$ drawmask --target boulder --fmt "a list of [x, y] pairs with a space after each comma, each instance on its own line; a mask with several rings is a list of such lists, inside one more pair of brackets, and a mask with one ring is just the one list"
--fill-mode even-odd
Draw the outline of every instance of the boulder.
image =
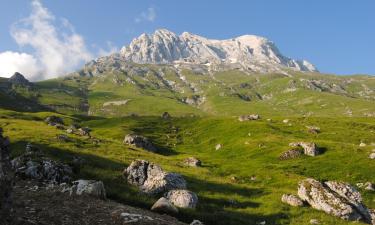
[[4, 223], [10, 218], [10, 214], [12, 206], [12, 192], [14, 181], [14, 175], [12, 169], [10, 158], [10, 152], [11, 154], [10, 146], [10, 142], [8, 137], [4, 137], [2, 128], [0, 126], [0, 217]]
[[354, 221], [363, 221], [369, 223], [371, 222], [371, 217], [368, 209], [363, 205], [361, 196], [359, 192], [353, 187], [346, 183], [333, 181], [329, 181], [322, 183], [313, 179], [309, 178], [304, 180], [299, 183], [298, 192], [298, 196], [304, 201], [305, 201], [314, 208], [325, 212], [328, 214], [338, 217], [342, 219]]
[[193, 192], [186, 190], [171, 190], [166, 194], [166, 198], [174, 205], [181, 208], [195, 208], [198, 202], [198, 198], [196, 194]]
[[250, 115], [243, 115], [239, 116], [238, 120], [241, 122], [245, 121], [254, 120], [259, 120], [260, 118], [261, 117], [257, 114], [252, 114]]
[[292, 149], [282, 153], [279, 157], [280, 160], [285, 160], [292, 159], [300, 157], [303, 153], [301, 150], [297, 149]]
[[292, 142], [294, 143], [290, 143], [289, 146], [294, 147], [302, 147], [304, 151], [304, 154], [310, 156], [315, 156], [319, 154], [320, 154], [319, 149], [315, 143], [309, 142]]
[[281, 200], [282, 202], [290, 205], [293, 206], [297, 207], [298, 206], [303, 206], [303, 201], [298, 197], [294, 195], [287, 194], [283, 194]]
[[160, 213], [172, 214], [176, 214], [178, 213], [178, 209], [166, 198], [165, 197], [161, 197], [160, 199], [155, 202], [151, 209], [153, 211]]
[[156, 147], [149, 141], [149, 139], [140, 135], [133, 134], [129, 134], [125, 136], [123, 143], [129, 145], [139, 148], [141, 148], [148, 151], [155, 152], [157, 151]]
[[186, 188], [186, 182], [184, 178], [180, 174], [174, 173], [170, 173], [163, 171], [161, 167], [157, 165], [144, 160], [135, 160], [125, 169], [123, 174], [129, 183], [135, 185], [139, 187], [142, 192], [149, 194], [161, 194], [173, 189], [182, 189]]
[[88, 180], [81, 180], [83, 179], [72, 182], [74, 183], [70, 191], [70, 195], [88, 195], [103, 199], [107, 198], [106, 197], [106, 193], [103, 182], [102, 181]]
[[48, 116], [45, 120], [45, 121], [48, 125], [55, 126], [58, 124], [60, 125], [64, 125], [64, 122], [62, 118], [52, 115], [53, 116]]
[[190, 157], [186, 159], [185, 158], [184, 163], [185, 165], [193, 167], [200, 167], [201, 165], [202, 164], [200, 160], [194, 157]]

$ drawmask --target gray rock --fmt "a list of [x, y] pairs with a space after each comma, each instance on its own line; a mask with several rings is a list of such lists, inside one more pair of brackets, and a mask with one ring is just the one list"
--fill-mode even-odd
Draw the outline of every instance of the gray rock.
[[303, 201], [298, 197], [294, 195], [287, 194], [283, 194], [281, 200], [284, 203], [288, 204], [292, 206], [303, 206]]
[[222, 146], [221, 144], [217, 144], [215, 147], [215, 150], [219, 150], [223, 147]]
[[310, 224], [315, 225], [316, 225], [320, 224], [319, 220], [315, 219], [311, 219], [310, 222]]
[[176, 214], [178, 213], [178, 209], [166, 198], [165, 197], [161, 197], [160, 199], [155, 202], [151, 209], [153, 211], [160, 213], [172, 214]]
[[198, 220], [194, 220], [189, 224], [192, 225], [204, 225], [204, 223]]
[[315, 156], [319, 154], [320, 154], [319, 150], [315, 143], [309, 142], [292, 142], [294, 143], [290, 143], [289, 146], [294, 147], [302, 147], [304, 150], [304, 154], [310, 156]]
[[83, 127], [81, 128], [80, 128], [77, 130], [79, 135], [83, 136], [87, 136], [90, 137], [91, 135], [90, 136], [91, 129], [87, 127]]
[[372, 152], [369, 156], [370, 159], [375, 159], [375, 152]]
[[164, 112], [161, 117], [163, 118], [161, 119], [170, 119], [171, 117], [171, 116], [168, 112]]
[[250, 115], [243, 115], [239, 116], [238, 120], [241, 122], [245, 121], [254, 120], [259, 120], [260, 118], [261, 117], [257, 114], [252, 114]]
[[282, 153], [279, 157], [280, 160], [285, 160], [292, 159], [300, 157], [303, 153], [301, 150], [297, 149], [292, 149]]
[[173, 189], [182, 189], [186, 188], [186, 182], [184, 178], [180, 174], [174, 173], [168, 173], [163, 171], [161, 167], [157, 165], [144, 160], [135, 160], [125, 169], [123, 174], [124, 176], [130, 184], [136, 185], [144, 192], [148, 194], [158, 194], [166, 192]]
[[103, 182], [102, 181], [88, 180], [78, 180], [73, 182], [73, 185], [71, 189], [70, 194], [79, 195], [88, 195], [103, 199], [107, 198], [106, 197], [106, 193]]
[[156, 147], [149, 141], [149, 139], [140, 135], [133, 134], [129, 134], [125, 136], [123, 143], [129, 145], [139, 148], [141, 148], [148, 151], [155, 152], [157, 151]]
[[56, 137], [58, 141], [63, 142], [69, 142], [70, 140], [70, 138], [66, 135], [62, 134], [58, 134]]
[[198, 203], [198, 196], [193, 192], [186, 190], [171, 190], [166, 194], [166, 198], [174, 205], [181, 208], [195, 208]]
[[298, 192], [298, 196], [304, 201], [308, 202], [313, 208], [326, 212], [326, 213], [346, 220], [370, 222], [371, 220], [369, 210], [363, 205], [362, 200], [360, 193], [347, 183], [331, 181], [325, 182], [324, 184], [314, 179], [309, 178], [304, 180], [299, 183]]
[[52, 126], [56, 126], [57, 124], [64, 125], [64, 122], [62, 118], [52, 115], [53, 116], [48, 116], [45, 120], [46, 123]]
[[185, 158], [184, 163], [185, 165], [193, 167], [200, 167], [202, 164], [200, 160], [194, 157], [190, 157], [186, 159]]

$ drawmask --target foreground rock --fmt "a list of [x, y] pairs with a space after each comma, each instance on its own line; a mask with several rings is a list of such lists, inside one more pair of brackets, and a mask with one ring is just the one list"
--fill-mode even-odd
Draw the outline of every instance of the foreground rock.
[[13, 169], [15, 170], [16, 175], [26, 178], [36, 179], [42, 181], [46, 181], [54, 183], [58, 183], [69, 182], [73, 173], [72, 168], [67, 165], [53, 160], [43, 156], [38, 148], [35, 147], [30, 144], [26, 145], [26, 150], [24, 154], [16, 158], [11, 161]]
[[257, 114], [252, 114], [250, 115], [243, 115], [239, 116], [238, 120], [241, 122], [246, 121], [255, 120], [259, 120], [260, 118], [261, 117]]
[[319, 150], [316, 144], [311, 142], [292, 142], [294, 143], [290, 143], [289, 146], [294, 147], [302, 147], [304, 151], [304, 154], [310, 156], [315, 156], [320, 154]]
[[144, 149], [148, 151], [155, 152], [157, 151], [156, 147], [149, 141], [149, 139], [140, 135], [133, 134], [129, 134], [125, 136], [123, 143], [129, 145], [139, 148], [140, 148]]
[[81, 195], [88, 195], [103, 199], [107, 198], [106, 197], [106, 193], [103, 182], [102, 181], [88, 180], [78, 180], [73, 182], [73, 186], [70, 189], [70, 194]]
[[202, 164], [200, 160], [194, 157], [190, 157], [184, 160], [184, 164], [191, 167], [200, 167]]
[[184, 178], [180, 174], [174, 173], [170, 173], [163, 171], [161, 167], [157, 165], [144, 160], [135, 160], [124, 170], [123, 174], [129, 183], [138, 186], [140, 190], [148, 194], [157, 194], [164, 193], [170, 190], [177, 189], [186, 189], [186, 182]]
[[305, 201], [314, 208], [325, 212], [328, 214], [338, 217], [345, 220], [356, 221], [362, 221], [367, 223], [371, 223], [371, 219], [370, 210], [362, 203], [362, 199], [360, 193], [353, 187], [346, 183], [333, 181], [329, 181], [322, 183], [316, 180], [310, 178], [304, 180], [299, 183], [298, 192], [298, 196], [304, 201]]
[[198, 198], [196, 194], [190, 191], [186, 190], [171, 190], [166, 194], [166, 198], [174, 205], [180, 208], [195, 208], [198, 203]]
[[287, 194], [283, 194], [281, 200], [284, 203], [288, 204], [292, 206], [298, 207], [299, 206], [303, 206], [303, 201], [298, 197], [294, 195]]
[[165, 197], [161, 197], [158, 201], [155, 202], [151, 209], [153, 211], [160, 213], [172, 214], [176, 214], [178, 213], [178, 209], [166, 198]]
[[10, 219], [10, 215], [12, 206], [12, 192], [14, 180], [14, 176], [12, 171], [10, 159], [10, 146], [9, 148], [10, 143], [9, 138], [3, 136], [3, 131], [0, 126], [0, 220], [7, 221]]

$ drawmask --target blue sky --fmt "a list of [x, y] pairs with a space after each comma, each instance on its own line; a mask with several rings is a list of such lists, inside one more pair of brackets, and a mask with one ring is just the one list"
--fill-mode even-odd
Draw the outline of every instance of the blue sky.
[[[98, 0], [39, 0], [40, 6], [46, 9], [53, 18], [50, 22], [60, 37], [57, 46], [66, 43], [65, 36], [72, 37], [76, 35], [83, 39], [76, 42], [84, 44], [84, 48], [75, 49], [61, 56], [61, 60], [78, 53], [83, 53], [76, 61], [72, 61], [69, 69], [80, 66], [81, 62], [98, 55], [107, 53], [129, 43], [131, 39], [138, 36], [144, 32], [150, 33], [159, 28], [166, 28], [177, 33], [187, 31], [211, 38], [220, 39], [229, 38], [245, 34], [252, 34], [264, 36], [275, 42], [283, 54], [289, 57], [299, 59], [306, 59], [316, 65], [320, 71], [329, 73], [344, 74], [375, 74], [375, 1], [371, 0], [352, 1], [334, 0], [305, 0], [253, 0], [207, 1], [198, 0], [180, 1], [166, 0], [162, 1], [150, 0], [127, 1], [123, 0], [110, 0], [106, 1]], [[26, 53], [38, 61], [43, 52], [36, 47], [37, 43], [26, 40], [20, 40], [22, 29], [26, 27], [24, 23], [25, 18], [30, 18], [33, 8], [30, 0], [0, 0], [0, 53], [8, 52]], [[60, 73], [65, 71], [45, 69], [54, 73]]]

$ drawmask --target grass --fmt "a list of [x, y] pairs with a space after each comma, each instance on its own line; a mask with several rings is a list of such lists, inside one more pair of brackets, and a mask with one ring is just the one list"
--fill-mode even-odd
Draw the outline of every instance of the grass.
[[[122, 177], [122, 170], [133, 160], [138, 158], [150, 160], [161, 165], [165, 170], [181, 173], [188, 180], [188, 188], [198, 194], [200, 202], [197, 210], [183, 210], [178, 216], [181, 220], [189, 222], [193, 219], [199, 219], [208, 224], [256, 224], [264, 220], [269, 224], [307, 224], [312, 217], [318, 219], [324, 224], [351, 224], [307, 207], [295, 208], [282, 204], [280, 198], [283, 193], [296, 193], [297, 183], [304, 178], [311, 177], [322, 180], [340, 180], [353, 183], [369, 181], [375, 182], [372, 171], [375, 171], [375, 164], [367, 157], [374, 146], [358, 147], [360, 142], [374, 143], [375, 120], [367, 118], [332, 118], [328, 117], [314, 118], [290, 117], [290, 125], [282, 123], [283, 117], [273, 117], [271, 122], [265, 120], [244, 122], [240, 122], [234, 117], [177, 117], [170, 120], [164, 120], [156, 116], [80, 119], [82, 125], [86, 125], [93, 129], [93, 135], [103, 141], [97, 146], [87, 138], [71, 135], [73, 142], [61, 143], [56, 140], [56, 135], [63, 132], [45, 124], [42, 120], [49, 113], [19, 113], [8, 111], [2, 111], [3, 117], [0, 121], [0, 125], [11, 138], [14, 155], [20, 154], [24, 149], [26, 142], [32, 142], [39, 146], [50, 156], [69, 163], [74, 155], [84, 157], [86, 163], [78, 176], [85, 178], [103, 180], [110, 198], [131, 205], [145, 208], [149, 208], [157, 198], [142, 195], [133, 187], [128, 185]], [[324, 154], [316, 157], [303, 157], [293, 160], [279, 161], [278, 156], [289, 148], [287, 143], [300, 140], [313, 141], [325, 149]], [[132, 149], [122, 144], [123, 137], [130, 132], [138, 132], [148, 137], [162, 150], [159, 155], [139, 149]], [[190, 156], [195, 156], [202, 160], [204, 167], [196, 168], [184, 167], [182, 160]], [[366, 204], [370, 207], [375, 208], [375, 193], [362, 192]], [[305, 125], [321, 126], [322, 133], [316, 135], [307, 133]], [[69, 116], [64, 119], [69, 123], [79, 119]], [[214, 148], [219, 142], [224, 147], [216, 152]], [[230, 178], [237, 177], [235, 181]]]

